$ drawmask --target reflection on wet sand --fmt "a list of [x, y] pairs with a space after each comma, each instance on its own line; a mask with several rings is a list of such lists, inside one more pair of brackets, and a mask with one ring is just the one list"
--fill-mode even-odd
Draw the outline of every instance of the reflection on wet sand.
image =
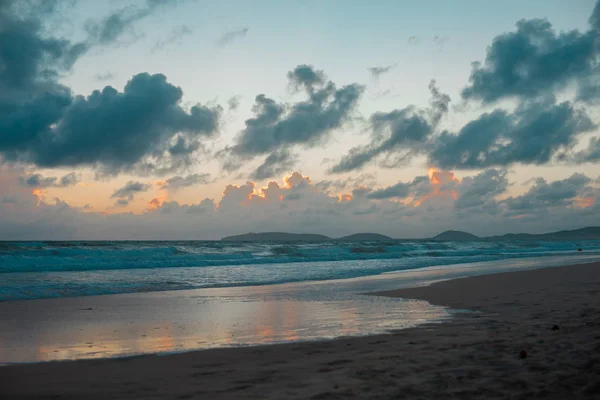
[[[145, 294], [144, 296], [126, 295], [16, 302], [11, 302], [11, 309], [0, 303], [0, 319], [2, 323], [0, 330], [0, 363], [27, 362], [123, 356], [147, 353], [164, 353], [198, 349], [309, 340], [382, 332], [444, 317], [446, 313], [443, 309], [423, 303], [370, 296], [348, 295], [327, 297], [317, 300], [288, 292], [283, 296], [266, 293], [219, 298], [213, 295], [209, 297], [198, 296], [199, 291], [193, 296], [183, 293], [170, 296]], [[87, 307], [75, 306], [83, 301]]]
[[222, 347], [329, 338], [353, 335], [374, 334], [442, 320], [449, 315], [445, 309], [420, 302], [356, 294], [424, 284], [437, 280], [543, 266], [548, 267], [568, 264], [568, 257], [551, 257], [543, 260], [516, 259], [405, 271], [357, 279], [248, 287], [234, 287], [211, 289], [7, 302], [0, 302], [0, 363], [10, 363], [123, 356], [147, 353], [160, 353]]

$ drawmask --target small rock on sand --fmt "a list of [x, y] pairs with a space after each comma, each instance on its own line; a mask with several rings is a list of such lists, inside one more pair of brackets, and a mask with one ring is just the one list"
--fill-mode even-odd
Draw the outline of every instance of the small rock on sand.
[[528, 355], [526, 351], [525, 350], [521, 350], [519, 353], [519, 357], [520, 359], [524, 359], [527, 358], [527, 354]]

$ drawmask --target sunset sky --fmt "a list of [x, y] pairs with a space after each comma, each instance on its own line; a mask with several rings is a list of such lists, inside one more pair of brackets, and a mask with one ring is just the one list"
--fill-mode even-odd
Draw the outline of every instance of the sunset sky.
[[540, 0], [495, 2], [476, 0], [291, 1], [117, 0], [0, 0], [0, 240], [49, 239], [212, 239], [252, 231], [314, 232], [337, 236], [358, 232], [376, 232], [400, 238], [429, 237], [449, 228], [485, 235], [511, 232], [543, 232], [600, 224], [600, 0]]

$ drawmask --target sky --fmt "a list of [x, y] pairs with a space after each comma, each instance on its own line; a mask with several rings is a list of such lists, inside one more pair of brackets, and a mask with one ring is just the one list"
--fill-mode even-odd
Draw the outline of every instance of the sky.
[[0, 240], [95, 239], [214, 239], [246, 232], [276, 231], [320, 233], [335, 237], [358, 232], [377, 232], [399, 238], [427, 238], [450, 228], [483, 235], [523, 232], [535, 233], [600, 225], [600, 0], [545, 0], [486, 2], [472, 0], [372, 1], [297, 1], [111, 0], [0, 0]]

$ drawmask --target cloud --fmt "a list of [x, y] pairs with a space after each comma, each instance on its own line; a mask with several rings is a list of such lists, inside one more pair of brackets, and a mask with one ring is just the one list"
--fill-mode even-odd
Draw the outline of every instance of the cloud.
[[287, 72], [287, 77], [291, 84], [298, 90], [303, 87], [309, 92], [313, 91], [315, 87], [321, 86], [325, 84], [326, 80], [326, 76], [322, 70], [317, 70], [311, 65], [302, 64], [304, 65], [299, 65], [291, 71]]
[[460, 187], [460, 195], [455, 203], [455, 208], [460, 210], [471, 209], [475, 207], [480, 207], [493, 202], [494, 198], [499, 195], [505, 193], [508, 188], [509, 184], [506, 170], [492, 169], [488, 169], [473, 177], [465, 177], [462, 181]]
[[444, 132], [431, 141], [429, 152], [430, 163], [443, 168], [484, 168], [492, 166], [503, 166], [515, 163], [540, 165], [550, 162], [553, 158], [571, 150], [576, 141], [576, 136], [594, 129], [595, 125], [584, 110], [576, 107], [570, 102], [556, 103], [554, 98], [522, 103], [513, 113], [499, 109], [483, 114], [476, 119], [468, 123], [456, 134]]
[[566, 207], [581, 207], [582, 203], [577, 200], [590, 198], [590, 205], [595, 203], [596, 197], [593, 188], [589, 185], [592, 181], [589, 177], [577, 173], [565, 179], [548, 183], [544, 178], [537, 178], [534, 184], [525, 194], [519, 196], [506, 198], [502, 203], [507, 207], [507, 215], [523, 215], [527, 214], [544, 215], [550, 209], [554, 209], [558, 208], [562, 210]]
[[[44, 27], [41, 18], [45, 15], [26, 8], [28, 4], [5, 1], [0, 9], [0, 69], [0, 110], [11, 106], [11, 102], [23, 101], [32, 95], [42, 95], [46, 92], [46, 97], [58, 96], [66, 97], [65, 88], [58, 84], [56, 80], [62, 72], [69, 71], [75, 62], [87, 49], [87, 45], [83, 43], [72, 43], [67, 40], [48, 37], [43, 36]], [[24, 6], [25, 10], [19, 9]]]
[[367, 173], [355, 177], [351, 176], [344, 179], [330, 180], [326, 180], [320, 181], [315, 183], [315, 187], [322, 191], [326, 193], [333, 191], [338, 191], [343, 190], [348, 188], [359, 187], [370, 187], [375, 186], [377, 182], [375, 174]]
[[217, 41], [217, 45], [221, 47], [228, 45], [237, 40], [243, 38], [247, 35], [249, 29], [250, 28], [246, 27], [241, 29], [229, 31], [223, 34], [221, 38]]
[[389, 71], [397, 66], [397, 63], [386, 66], [374, 67], [368, 68], [368, 70], [371, 74], [372, 78], [376, 80], [382, 75], [389, 72]]
[[595, 31], [600, 31], [600, 1], [597, 1], [594, 8], [592, 13], [589, 19], [589, 22], [593, 29], [597, 30]]
[[505, 98], [533, 98], [566, 88], [570, 83], [581, 86], [580, 90], [585, 93], [588, 85], [598, 81], [598, 71], [597, 60], [600, 54], [598, 43], [600, 32], [597, 28], [598, 24], [599, 3], [598, 1], [589, 23], [596, 27], [585, 32], [575, 30], [556, 33], [550, 22], [544, 19], [522, 20], [517, 22], [515, 31], [502, 34], [496, 37], [488, 49], [484, 64], [474, 62], [469, 84], [461, 93], [464, 100], [480, 100], [486, 103], [492, 103]]
[[87, 166], [96, 168], [104, 174], [117, 174], [124, 171], [132, 171], [143, 174], [160, 174], [181, 168], [190, 163], [189, 155], [199, 147], [198, 141], [216, 134], [221, 109], [197, 105], [186, 111], [179, 104], [183, 94], [181, 89], [168, 83], [164, 75], [142, 73], [134, 76], [126, 85], [122, 93], [107, 85], [102, 91], [95, 91], [88, 97], [78, 96], [74, 98], [45, 95], [31, 103], [21, 104], [8, 111], [0, 140], [0, 149], [7, 161], [30, 163], [44, 167]]
[[240, 104], [240, 96], [232, 96], [228, 101], [228, 109], [229, 111], [233, 111], [237, 110]]
[[[295, 171], [281, 181], [271, 181], [262, 189], [252, 182], [228, 185], [219, 199], [201, 199], [188, 205], [155, 197], [144, 212], [134, 214], [126, 210], [115, 214], [94, 212], [89, 209], [76, 208], [59, 199], [51, 201], [40, 200], [28, 190], [23, 192], [16, 173], [12, 185], [9, 180], [10, 174], [4, 174], [0, 186], [5, 201], [0, 201], [0, 238], [16, 240], [69, 239], [153, 240], [168, 239], [217, 239], [223, 236], [245, 232], [275, 231], [314, 232], [337, 236], [362, 231], [380, 232], [395, 237], [430, 237], [445, 229], [460, 229], [483, 235], [518, 231], [537, 232], [572, 228], [600, 224], [598, 196], [589, 177], [578, 174], [564, 180], [549, 182], [538, 179], [526, 193], [500, 200], [508, 184], [504, 170], [489, 170], [459, 179], [450, 171], [431, 170], [428, 177], [421, 177], [405, 198], [378, 199], [370, 198], [377, 191], [369, 187], [349, 187], [343, 192], [329, 193], [305, 175]], [[125, 190], [117, 201], [128, 202], [129, 191]]]
[[16, 204], [20, 201], [19, 200], [16, 196], [3, 196], [1, 197], [0, 198], [0, 204], [6, 204], [11, 205]]
[[438, 48], [438, 50], [442, 51], [449, 40], [449, 38], [445, 36], [437, 36], [437, 35], [432, 38], [433, 42]]
[[243, 160], [247, 160], [256, 156], [274, 152], [284, 149], [288, 150], [295, 145], [302, 145], [308, 147], [312, 147], [323, 141], [329, 133], [338, 128], [349, 118], [364, 90], [363, 86], [356, 84], [347, 85], [338, 89], [334, 83], [330, 81], [325, 82], [321, 71], [301, 65], [287, 75], [292, 83], [305, 88], [307, 100], [291, 104], [281, 104], [263, 94], [256, 96], [253, 110], [255, 117], [245, 121], [245, 129], [240, 132], [236, 138], [234, 145], [221, 152], [221, 156], [225, 158], [225, 169], [233, 170], [243, 165]]
[[397, 184], [370, 192], [366, 196], [366, 198], [380, 201], [381, 200], [393, 199], [412, 208], [413, 213], [416, 207], [421, 209], [440, 208], [453, 209], [457, 199], [462, 184], [452, 171], [441, 171], [434, 169], [429, 169], [429, 176], [418, 176], [414, 178], [412, 182], [398, 182]]
[[427, 193], [430, 189], [430, 181], [428, 176], [416, 176], [412, 182], [405, 182], [407, 183], [400, 182], [394, 185], [376, 190], [368, 194], [367, 197], [371, 199], [380, 199], [399, 198], [403, 199], [412, 195], [417, 196]]
[[129, 199], [125, 198], [120, 198], [115, 201], [115, 206], [121, 207], [125, 207], [125, 206], [129, 205], [130, 201]]
[[75, 173], [70, 173], [63, 176], [59, 179], [58, 177], [44, 177], [40, 174], [32, 174], [25, 176], [20, 176], [20, 181], [23, 186], [38, 188], [57, 187], [66, 187], [75, 185], [80, 182], [79, 176]]
[[133, 33], [132, 28], [134, 24], [152, 15], [167, 6], [177, 4], [179, 0], [146, 0], [144, 5], [140, 7], [132, 6], [125, 7], [114, 11], [100, 20], [89, 19], [85, 25], [85, 29], [88, 34], [90, 43], [103, 45], [107, 45], [115, 43], [127, 32]]
[[96, 80], [101, 81], [111, 80], [115, 77], [113, 73], [110, 72], [106, 72], [102, 74], [96, 74], [94, 77]]
[[433, 134], [443, 115], [447, 113], [450, 100], [449, 96], [440, 92], [435, 85], [435, 81], [431, 80], [429, 87], [431, 93], [430, 108], [425, 110], [418, 109], [412, 105], [401, 109], [397, 109], [387, 113], [377, 112], [371, 115], [370, 120], [372, 131], [372, 142], [364, 146], [355, 147], [334, 166], [329, 171], [333, 173], [340, 173], [359, 169], [380, 155], [387, 154], [384, 166], [394, 167], [404, 163], [423, 150], [425, 142]]
[[173, 28], [169, 34], [169, 35], [162, 39], [156, 42], [152, 50], [152, 51], [156, 51], [164, 49], [165, 47], [173, 44], [177, 44], [181, 43], [182, 39], [186, 36], [192, 35], [193, 31], [190, 27], [185, 25], [181, 25]]
[[115, 204], [118, 206], [127, 206], [134, 198], [135, 194], [145, 192], [153, 186], [150, 184], [146, 184], [141, 182], [129, 181], [123, 187], [116, 189], [110, 197], [112, 199], [117, 199]]
[[[221, 108], [196, 105], [187, 111], [181, 107], [182, 89], [168, 83], [164, 75], [141, 73], [134, 76], [121, 93], [109, 85], [86, 96], [73, 96], [70, 89], [57, 81], [88, 48], [87, 44], [44, 36], [43, 25], [38, 12], [25, 19], [12, 6], [12, 2], [5, 2], [0, 10], [0, 122], [0, 156], [5, 163], [20, 163], [45, 167], [92, 167], [102, 174], [117, 174], [123, 171], [142, 174], [165, 174], [188, 166], [193, 160], [193, 152], [200, 147], [199, 140], [216, 134]], [[147, 0], [147, 8], [152, 9], [169, 2], [154, 0]]]
[[576, 153], [569, 159], [575, 163], [584, 163], [588, 162], [595, 163], [600, 161], [600, 137], [592, 137], [589, 142], [587, 148], [581, 151]]
[[411, 45], [419, 45], [421, 40], [420, 39], [419, 37], [415, 36], [410, 36], [407, 41]]
[[173, 190], [178, 190], [178, 189], [197, 185], [202, 184], [206, 184], [210, 182], [210, 174], [206, 173], [201, 174], [193, 174], [185, 176], [176, 176], [160, 182], [158, 184], [162, 189]]
[[[380, 167], [396, 167], [407, 164], [416, 154], [426, 155], [430, 164], [441, 168], [470, 169], [508, 166], [513, 164], [542, 165], [557, 161], [575, 163], [600, 161], [600, 142], [595, 138], [591, 139], [587, 149], [577, 152], [575, 147], [581, 134], [591, 132], [598, 127], [578, 101], [584, 101], [591, 104], [600, 101], [600, 68], [597, 64], [599, 53], [600, 32], [594, 28], [586, 32], [573, 31], [556, 33], [547, 20], [518, 21], [516, 31], [497, 36], [489, 48], [484, 65], [474, 64], [469, 85], [462, 92], [463, 99], [492, 103], [505, 98], [515, 98], [520, 101], [512, 112], [500, 108], [482, 115], [466, 124], [457, 132], [437, 131], [440, 120], [448, 111], [450, 99], [431, 85], [433, 102], [430, 110], [420, 110], [412, 106], [386, 113], [374, 113], [371, 117], [372, 138], [369, 144], [354, 147], [330, 170], [333, 174], [359, 169], [377, 158], [381, 158]], [[577, 101], [556, 102], [555, 92], [575, 84]], [[600, 5], [599, 1], [589, 23], [594, 26]]]
[[284, 148], [283, 150], [276, 151], [267, 156], [262, 164], [254, 171], [250, 174], [250, 178], [260, 180], [266, 179], [290, 170], [296, 162], [296, 157]]

